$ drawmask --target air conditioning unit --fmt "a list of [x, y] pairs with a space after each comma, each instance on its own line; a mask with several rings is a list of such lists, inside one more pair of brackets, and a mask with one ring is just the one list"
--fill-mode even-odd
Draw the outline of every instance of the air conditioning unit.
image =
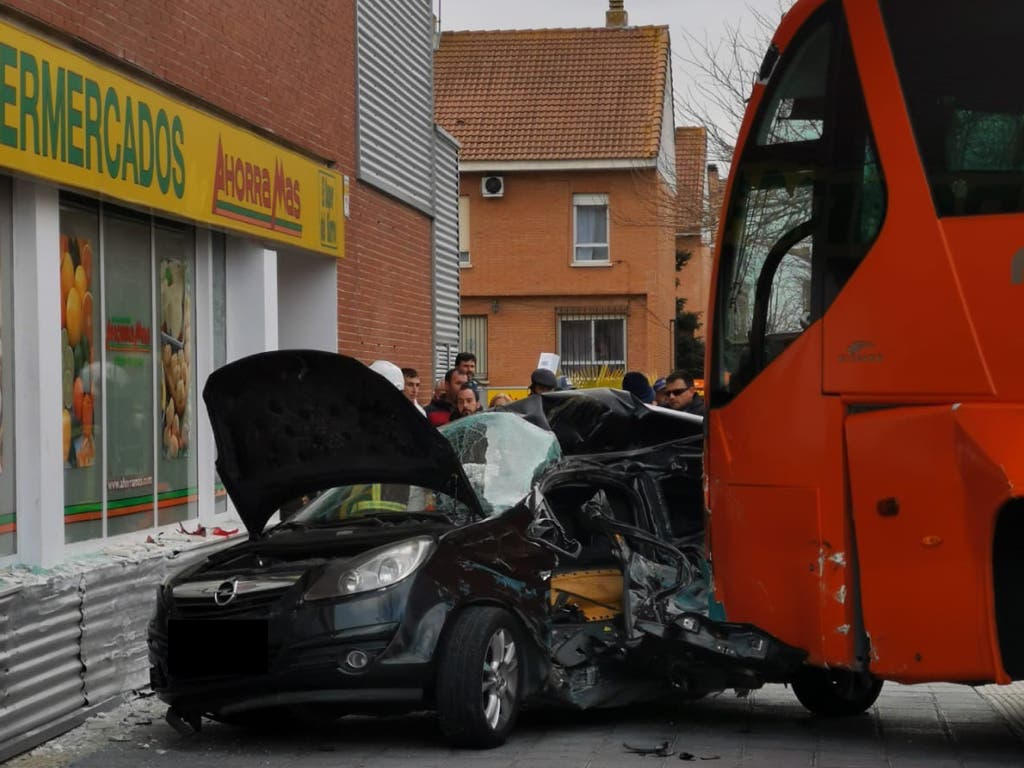
[[496, 198], [504, 196], [504, 180], [502, 176], [483, 176], [481, 183], [482, 196], [486, 198]]

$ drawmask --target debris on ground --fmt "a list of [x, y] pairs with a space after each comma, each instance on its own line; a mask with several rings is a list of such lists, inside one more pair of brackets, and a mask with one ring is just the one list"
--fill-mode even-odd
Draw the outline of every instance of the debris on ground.
[[675, 750], [670, 750], [670, 741], [664, 741], [659, 744], [654, 746], [633, 746], [627, 743], [623, 742], [623, 747], [629, 752], [645, 756], [650, 755], [661, 757], [669, 757], [675, 754]]

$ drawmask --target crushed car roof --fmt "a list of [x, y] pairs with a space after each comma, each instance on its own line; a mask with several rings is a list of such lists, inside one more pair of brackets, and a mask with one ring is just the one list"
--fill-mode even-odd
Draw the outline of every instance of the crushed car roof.
[[554, 432], [564, 454], [588, 454], [639, 449], [703, 434], [703, 418], [661, 407], [647, 405], [627, 391], [604, 388], [559, 391], [530, 396], [501, 408], [507, 411], [518, 413], [534, 424]]

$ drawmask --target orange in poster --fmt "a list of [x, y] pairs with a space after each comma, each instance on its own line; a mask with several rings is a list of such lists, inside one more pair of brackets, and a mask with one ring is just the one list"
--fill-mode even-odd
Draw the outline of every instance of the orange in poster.
[[72, 286], [67, 296], [66, 323], [69, 342], [72, 348], [78, 345], [81, 338], [82, 328], [82, 302], [80, 293], [76, 287]]
[[87, 284], [91, 283], [92, 273], [92, 253], [90, 241], [85, 241], [81, 246], [79, 256], [80, 266], [84, 268]]
[[85, 291], [82, 300], [82, 332], [89, 345], [91, 353], [93, 341], [93, 298], [91, 292]]
[[71, 427], [71, 416], [67, 409], [62, 409], [63, 429], [63, 440], [64, 458], [67, 458], [71, 445], [72, 432]]
[[88, 288], [88, 282], [85, 270], [81, 264], [75, 269], [74, 284], [79, 291], [80, 295], [84, 296]]
[[83, 435], [90, 437], [93, 431], [93, 421], [94, 415], [93, 394], [85, 393], [82, 398], [82, 414], [81, 418]]
[[76, 376], [74, 380], [73, 389], [73, 409], [75, 418], [80, 421], [83, 421], [83, 403], [84, 389], [81, 377]]
[[69, 240], [67, 235], [61, 234], [60, 237], [60, 253], [59, 255], [62, 260], [64, 254], [69, 252]]
[[61, 266], [61, 294], [62, 302], [66, 300], [70, 290], [73, 287], [75, 278], [75, 269], [71, 258], [70, 253], [65, 252], [62, 257]]

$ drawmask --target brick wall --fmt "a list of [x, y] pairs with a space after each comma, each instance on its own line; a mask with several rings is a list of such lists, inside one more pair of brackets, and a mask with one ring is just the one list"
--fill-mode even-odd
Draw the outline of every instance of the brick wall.
[[432, 371], [431, 224], [424, 215], [363, 184], [354, 190], [352, 196], [352, 215], [346, 231], [346, 258], [340, 262], [338, 271], [339, 323], [339, 351], [369, 362], [380, 358], [387, 359], [402, 367], [416, 367], [425, 383], [430, 380]]
[[[540, 352], [557, 350], [557, 307], [627, 307], [627, 367], [659, 375], [671, 368], [670, 322], [674, 317], [675, 278], [674, 263], [674, 201], [654, 171], [505, 173], [505, 195], [500, 198], [482, 198], [479, 174], [463, 174], [460, 193], [470, 197], [470, 267], [462, 269], [462, 314], [487, 314], [490, 381], [499, 387], [526, 384]], [[610, 214], [610, 267], [573, 267], [573, 194], [608, 194]]]
[[125, 64], [129, 75], [185, 92], [197, 105], [277, 138], [308, 154], [331, 161], [351, 179], [352, 218], [346, 224], [346, 259], [339, 262], [339, 350], [370, 360], [388, 353], [396, 361], [430, 370], [430, 225], [427, 217], [355, 181], [355, 0], [178, 0], [168, 3], [151, 0], [13, 0], [6, 4], [49, 29], [59, 44], [77, 46], [86, 54], [96, 55], [96, 49]]

